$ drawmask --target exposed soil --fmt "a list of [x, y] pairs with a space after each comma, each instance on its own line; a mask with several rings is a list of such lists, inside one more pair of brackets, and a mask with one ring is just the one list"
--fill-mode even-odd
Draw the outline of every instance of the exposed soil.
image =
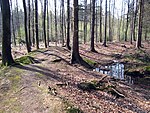
[[[78, 83], [96, 80], [100, 80], [104, 75], [89, 69], [84, 68], [84, 67], [77, 64], [71, 65], [70, 62], [70, 52], [66, 48], [58, 47], [50, 47], [47, 49], [41, 49], [33, 53], [33, 57], [39, 62], [33, 64], [27, 65], [20, 65], [8, 68], [9, 69], [3, 69], [0, 75], [4, 74], [0, 78], [0, 83], [5, 78], [11, 81], [5, 86], [9, 87], [5, 90], [1, 88], [0, 97], [1, 102], [0, 107], [1, 108], [0, 112], [14, 112], [31, 113], [35, 112], [40, 113], [61, 113], [66, 112], [67, 107], [73, 106], [80, 109], [86, 113], [98, 113], [103, 112], [107, 113], [114, 112], [128, 112], [146, 113], [150, 112], [150, 84], [144, 85], [132, 84], [128, 84], [123, 81], [117, 81], [117, 84], [125, 94], [125, 98], [116, 98], [112, 95], [106, 92], [98, 90], [90, 92], [81, 90], [77, 87]], [[108, 47], [104, 47], [100, 45], [96, 45], [96, 49], [98, 53], [89, 52], [89, 46], [88, 44], [80, 46], [80, 53], [82, 57], [90, 59], [95, 61], [99, 64], [96, 65], [104, 65], [109, 63], [113, 60], [117, 60], [124, 63], [129, 67], [136, 65], [135, 67], [138, 65], [150, 65], [145, 63], [128, 59], [124, 56], [128, 55], [132, 56], [138, 50], [135, 50], [133, 44], [132, 46], [128, 43], [123, 43], [121, 44], [115, 43], [111, 44], [108, 44]], [[13, 82], [9, 77], [14, 75], [20, 77], [19, 81], [14, 90], [12, 87]], [[141, 49], [148, 54], [150, 53], [150, 45], [145, 42], [145, 48]], [[25, 52], [19, 52], [20, 54], [24, 55]], [[18, 54], [16, 51], [16, 58]]]

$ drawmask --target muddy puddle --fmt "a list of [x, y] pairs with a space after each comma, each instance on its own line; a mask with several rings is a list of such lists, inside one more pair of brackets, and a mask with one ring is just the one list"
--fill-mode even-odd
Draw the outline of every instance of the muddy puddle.
[[105, 74], [113, 77], [117, 79], [123, 80], [130, 84], [133, 84], [134, 82], [134, 78], [131, 76], [125, 75], [125, 65], [123, 63], [115, 62], [112, 64], [108, 65], [99, 67], [94, 69], [94, 71], [99, 72], [103, 74]]

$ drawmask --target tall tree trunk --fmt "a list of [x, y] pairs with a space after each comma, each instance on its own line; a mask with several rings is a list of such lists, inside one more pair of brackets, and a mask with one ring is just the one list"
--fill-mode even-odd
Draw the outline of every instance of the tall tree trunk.
[[85, 9], [84, 10], [84, 45], [86, 43], [87, 33], [87, 0], [84, 0]]
[[136, 35], [135, 31], [137, 18], [138, 8], [138, 4], [137, 6], [138, 0], [136, 0], [136, 6], [134, 7], [136, 7], [134, 15], [134, 19], [133, 32], [133, 40], [136, 41]]
[[29, 25], [31, 25], [30, 21], [31, 23], [31, 13], [30, 0], [28, 0], [28, 34], [29, 46], [31, 46], [31, 26]]
[[128, 10], [127, 15], [126, 24], [125, 35], [124, 40], [127, 41], [128, 28], [129, 24], [129, 14], [130, 8], [129, 10], [130, 4], [130, 0], [128, 0]]
[[111, 0], [109, 0], [109, 41], [112, 41], [112, 33], [111, 29], [112, 31], [111, 26], [111, 11], [110, 13], [111, 5], [110, 7]]
[[91, 42], [90, 49], [92, 52], [96, 52], [95, 48], [94, 47], [94, 35], [95, 21], [95, 0], [92, 0], [92, 21], [91, 26], [92, 24], [91, 28], [92, 26], [91, 33]]
[[79, 44], [78, 37], [79, 39], [78, 34], [78, 0], [74, 0], [74, 28], [73, 41], [73, 45], [72, 50], [71, 54], [72, 52], [71, 57], [71, 63], [74, 64], [74, 63], [78, 63], [88, 68], [90, 68], [92, 67], [88, 64], [80, 57], [79, 52]]
[[53, 18], [52, 11], [50, 11], [50, 18], [51, 30], [51, 41], [54, 41], [52, 40], [53, 38], [53, 20], [52, 16]]
[[113, 5], [113, 13], [112, 24], [112, 28], [111, 26], [112, 30], [112, 34], [111, 32], [112, 40], [112, 42], [114, 37], [115, 31], [115, 2], [117, 1], [114, 0]]
[[142, 10], [143, 0], [140, 0], [138, 1], [139, 5], [138, 18], [138, 35], [136, 44], [136, 48], [138, 48], [142, 47], [141, 43], [142, 35]]
[[44, 36], [44, 40], [45, 48], [47, 48], [46, 35], [46, 5], [47, 1], [46, 3], [47, 0], [44, 0], [44, 8], [43, 21], [43, 26]]
[[20, 19], [18, 8], [18, 0], [16, 0], [16, 6], [17, 10], [16, 21], [17, 19], [16, 23], [18, 31], [18, 37], [21, 38], [21, 34], [20, 25], [20, 21], [19, 17]]
[[29, 40], [28, 35], [27, 22], [27, 13], [26, 6], [26, 2], [27, 1], [23, 0], [23, 4], [24, 12], [24, 22], [25, 32], [25, 36], [26, 42], [27, 52], [31, 52], [30, 43], [29, 45], [29, 41], [28, 38]]
[[47, 45], [49, 48], [49, 4], [48, 0], [47, 1]]
[[102, 42], [102, 1], [104, 0], [100, 0], [100, 23], [99, 21], [100, 25], [100, 42]]
[[9, 0], [1, 0], [0, 2], [1, 6], [2, 18], [3, 33], [2, 40], [2, 65], [6, 65], [4, 66], [10, 65], [14, 63], [14, 61], [11, 54], [11, 24], [10, 17], [11, 19], [10, 10]]
[[106, 43], [107, 37], [107, 0], [104, 1], [106, 1], [105, 4], [105, 35], [103, 45], [105, 47], [107, 47]]
[[56, 3], [57, 5], [56, 0], [54, 0], [55, 13], [55, 35], [56, 47], [57, 45], [58, 38], [57, 35], [57, 16]]
[[132, 0], [131, 9], [131, 15], [130, 19], [131, 17], [130, 24], [130, 30], [131, 28], [130, 37], [130, 42], [132, 45], [133, 37], [133, 29], [134, 17], [134, 0]]
[[70, 0], [67, 0], [67, 34], [66, 47], [70, 50], [71, 50], [70, 43]]
[[12, 26], [13, 36], [14, 46], [16, 46], [16, 38], [15, 29], [14, 20], [14, 16], [12, 6], [12, 0], [10, 0], [11, 13], [12, 16], [11, 17]]
[[61, 9], [62, 7], [61, 12], [61, 28], [62, 34], [61, 32], [62, 39], [61, 37], [62, 41], [62, 46], [64, 46], [64, 0], [61, 0], [62, 4], [61, 2]]
[[34, 0], [32, 0], [32, 42], [34, 47], [35, 45], [35, 35], [34, 31], [35, 33], [34, 26], [35, 23], [34, 18], [35, 20], [34, 15], [35, 15], [34, 10]]
[[35, 0], [35, 20], [36, 34], [36, 48], [39, 49], [39, 43], [38, 30], [38, 0]]
[[95, 17], [95, 41], [97, 44], [98, 40], [97, 36], [98, 32], [98, 20], [97, 11], [98, 13], [97, 8], [97, 3], [96, 1], [96, 5], [95, 8], [96, 6], [95, 10], [96, 8]]

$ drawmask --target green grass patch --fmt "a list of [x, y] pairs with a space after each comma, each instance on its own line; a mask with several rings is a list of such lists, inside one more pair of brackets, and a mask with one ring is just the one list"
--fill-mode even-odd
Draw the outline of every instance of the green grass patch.
[[89, 64], [89, 65], [94, 66], [97, 64], [96, 62], [87, 58], [83, 58], [83, 60]]
[[78, 108], [76, 108], [72, 106], [67, 108], [67, 113], [84, 113]]
[[29, 64], [33, 64], [34, 62], [34, 58], [30, 56], [25, 56], [15, 59], [15, 62], [21, 64], [28, 65]]

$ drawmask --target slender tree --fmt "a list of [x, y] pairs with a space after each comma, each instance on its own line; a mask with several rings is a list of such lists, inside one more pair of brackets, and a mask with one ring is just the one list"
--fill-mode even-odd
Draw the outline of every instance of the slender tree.
[[94, 35], [95, 21], [95, 0], [92, 0], [92, 24], [91, 28], [92, 26], [91, 33], [91, 42], [90, 49], [92, 52], [96, 52], [96, 51], [94, 47]]
[[31, 48], [30, 47], [28, 35], [27, 22], [27, 15], [26, 2], [27, 1], [23, 0], [23, 4], [24, 12], [24, 22], [25, 32], [25, 36], [26, 42], [27, 52], [31, 52]]
[[57, 32], [57, 12], [56, 7], [57, 3], [56, 0], [54, 0], [55, 13], [55, 35], [56, 47], [57, 45], [57, 39], [58, 41]]
[[0, 2], [1, 6], [2, 18], [3, 33], [2, 40], [2, 64], [6, 66], [9, 65], [13, 64], [14, 62], [14, 61], [11, 54], [11, 28], [10, 30], [11, 26], [11, 22], [10, 20], [11, 18], [10, 13], [10, 9], [9, 0], [1, 0]]
[[39, 49], [39, 43], [38, 30], [38, 0], [35, 0], [35, 20], [36, 34], [36, 48]]
[[100, 27], [100, 42], [102, 42], [102, 1], [104, 0], [100, 0], [100, 23], [99, 21]]
[[44, 36], [44, 40], [45, 48], [47, 48], [46, 35], [46, 1], [48, 0], [44, 0], [44, 10], [43, 14], [44, 12], [43, 17], [43, 26]]
[[34, 14], [35, 16], [34, 4], [34, 0], [32, 0], [32, 42], [34, 47], [35, 45], [35, 30], [34, 30], [35, 28], [34, 23], [35, 25], [35, 21]]
[[107, 37], [107, 0], [105, 0], [105, 35], [103, 45], [105, 47], [107, 47], [106, 43]]
[[74, 8], [74, 25], [73, 40], [73, 45], [71, 53], [71, 62], [72, 64], [77, 63], [78, 63], [85, 66], [85, 67], [90, 68], [92, 67], [84, 61], [80, 56], [79, 52], [79, 48], [78, 33], [78, 0], [73, 0], [74, 2], [73, 6]]
[[138, 35], [136, 44], [136, 48], [138, 48], [142, 47], [141, 43], [142, 33], [142, 10], [143, 0], [139, 0], [138, 2], [139, 6], [138, 15]]
[[16, 0], [16, 12], [17, 10], [16, 21], [17, 19], [16, 24], [18, 32], [18, 36], [21, 40], [21, 36], [20, 23], [20, 18], [18, 6], [18, 0]]
[[138, 11], [138, 7], [137, 3], [138, 5], [138, 0], [136, 0], [136, 7], [135, 5], [136, 8], [134, 14], [134, 18], [133, 31], [133, 40], [136, 41], [136, 35], [135, 31], [136, 27], [137, 15]]
[[84, 45], [86, 43], [87, 33], [87, 0], [84, 0], [85, 9], [84, 10]]
[[47, 1], [47, 45], [49, 48], [49, 4], [48, 0]]
[[129, 23], [129, 18], [130, 6], [130, 0], [128, 0], [128, 4], [127, 2], [128, 6], [128, 10], [127, 15], [126, 22], [125, 35], [124, 40], [127, 41], [127, 36]]
[[70, 0], [67, 0], [67, 34], [66, 47], [70, 50], [71, 50], [70, 43]]
[[28, 34], [29, 46], [31, 46], [31, 13], [30, 0], [28, 0]]
[[15, 29], [14, 20], [14, 16], [12, 6], [12, 0], [10, 0], [11, 13], [11, 18], [12, 28], [13, 36], [14, 46], [16, 46], [16, 38]]
[[110, 3], [111, 5], [111, 0], [109, 0], [109, 41], [112, 41], [112, 31], [111, 26], [112, 28], [111, 23], [111, 7]]

